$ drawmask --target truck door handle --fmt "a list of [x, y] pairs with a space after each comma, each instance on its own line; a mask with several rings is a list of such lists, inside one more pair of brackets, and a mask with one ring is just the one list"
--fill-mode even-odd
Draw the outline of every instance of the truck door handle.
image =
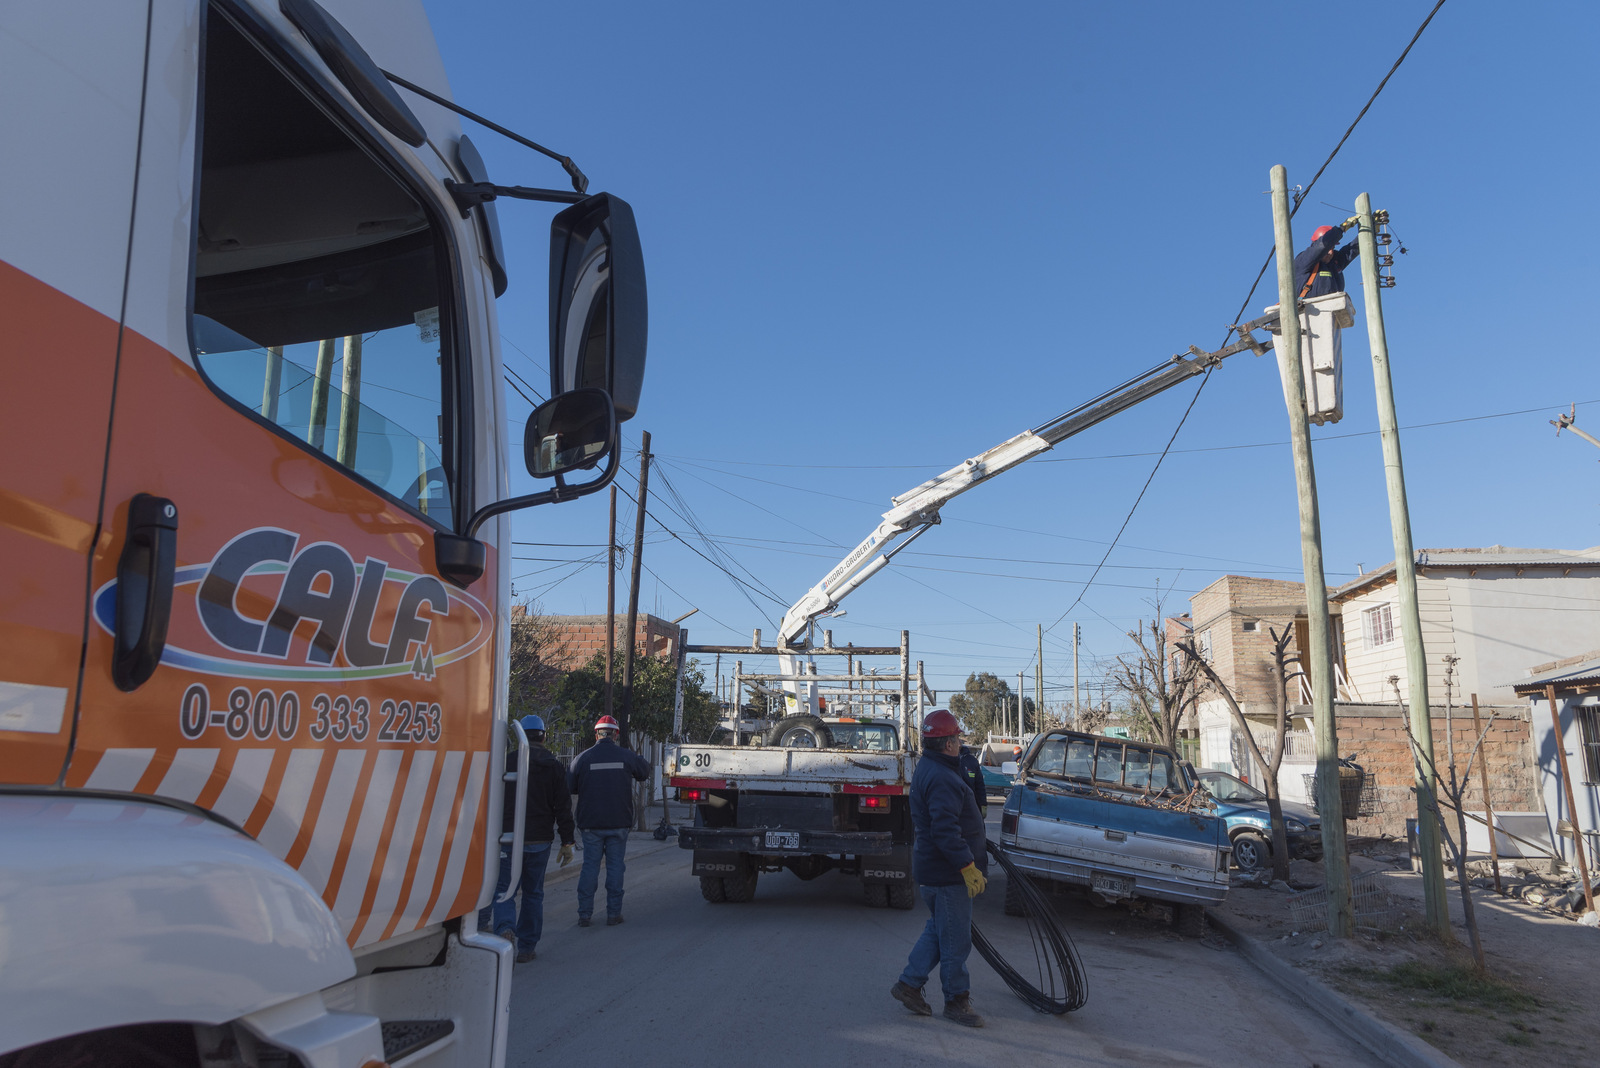
[[1105, 829], [1104, 836], [1107, 840], [1120, 842], [1125, 841], [1127, 836], [1125, 832], [1117, 830]]
[[117, 568], [116, 607], [112, 675], [115, 685], [124, 692], [132, 692], [148, 680], [159, 663], [164, 647], [170, 619], [175, 573], [175, 556], [178, 519], [176, 506], [170, 501], [140, 492], [129, 503], [127, 534]]

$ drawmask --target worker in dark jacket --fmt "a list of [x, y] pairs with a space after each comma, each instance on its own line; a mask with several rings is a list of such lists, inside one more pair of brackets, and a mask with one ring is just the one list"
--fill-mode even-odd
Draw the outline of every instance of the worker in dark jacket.
[[1358, 245], [1354, 241], [1339, 249], [1338, 242], [1345, 232], [1359, 221], [1353, 217], [1338, 226], [1320, 226], [1313, 232], [1311, 245], [1296, 256], [1293, 266], [1298, 301], [1330, 294], [1345, 292], [1343, 270], [1359, 253]]
[[960, 746], [959, 759], [961, 774], [973, 791], [981, 816], [986, 819], [987, 814], [988, 792], [977, 756], [971, 747], [964, 744]]
[[922, 752], [911, 782], [910, 801], [914, 832], [913, 875], [931, 915], [890, 995], [920, 1016], [933, 1013], [921, 990], [937, 964], [944, 1000], [943, 1016], [968, 1027], [982, 1027], [983, 1021], [970, 1004], [970, 979], [966, 961], [971, 949], [972, 898], [986, 889], [985, 825], [971, 788], [960, 771], [960, 725], [949, 711], [935, 710], [923, 721]]
[[[519, 881], [520, 913], [515, 900], [498, 901], [510, 884], [511, 862], [508, 846], [502, 847], [500, 873], [493, 910], [493, 929], [517, 948], [516, 960], [521, 964], [534, 960], [541, 933], [545, 877], [556, 833], [560, 833], [559, 867], [568, 866], [573, 860], [574, 827], [565, 766], [545, 748], [545, 725], [541, 717], [529, 714], [520, 721], [529, 742], [529, 777], [525, 795], [522, 870]], [[516, 791], [510, 783], [504, 793], [503, 831], [514, 830]], [[507, 759], [507, 772], [518, 770], [515, 752]]]
[[574, 758], [568, 777], [569, 790], [577, 798], [576, 824], [582, 835], [584, 856], [577, 888], [579, 927], [590, 926], [602, 858], [606, 867], [607, 926], [623, 923], [622, 908], [626, 842], [635, 818], [632, 783], [650, 778], [650, 765], [640, 756], [616, 744], [619, 725], [614, 718], [606, 714], [595, 724], [596, 744]]

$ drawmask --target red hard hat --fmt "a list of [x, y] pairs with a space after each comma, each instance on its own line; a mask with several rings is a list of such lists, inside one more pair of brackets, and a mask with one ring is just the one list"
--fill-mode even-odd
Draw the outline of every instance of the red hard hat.
[[922, 725], [922, 735], [927, 738], [944, 738], [959, 735], [960, 731], [960, 726], [955, 716], [947, 710], [935, 710], [926, 717]]
[[1320, 239], [1326, 234], [1334, 229], [1332, 226], [1324, 225], [1313, 231], [1311, 239], [1314, 243], [1321, 240]]
[[603, 715], [596, 723], [594, 729], [597, 731], [620, 731], [620, 726], [617, 720], [609, 715]]

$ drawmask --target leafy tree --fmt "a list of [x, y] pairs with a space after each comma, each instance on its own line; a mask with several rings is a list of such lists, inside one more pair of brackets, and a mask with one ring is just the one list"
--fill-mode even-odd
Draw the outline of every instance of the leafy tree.
[[[637, 734], [656, 740], [667, 740], [672, 733], [676, 663], [669, 657], [636, 654], [634, 664], [634, 693], [630, 729]], [[604, 710], [605, 654], [597, 652], [585, 665], [566, 674], [556, 692], [553, 711], [546, 718], [551, 730], [572, 731], [586, 746], [594, 722]], [[698, 660], [690, 658], [684, 668], [683, 737], [693, 740], [707, 740], [720, 719], [714, 695], [706, 686], [705, 673]], [[613, 676], [615, 704], [620, 707], [622, 667], [626, 649], [614, 650]]]
[[[970, 674], [963, 691], [952, 695], [947, 708], [962, 722], [965, 731], [968, 735], [981, 738], [1004, 723], [1016, 724], [1016, 698], [1005, 681], [989, 672]], [[1038, 718], [1033, 699], [1024, 697], [1024, 733], [1038, 729]]]

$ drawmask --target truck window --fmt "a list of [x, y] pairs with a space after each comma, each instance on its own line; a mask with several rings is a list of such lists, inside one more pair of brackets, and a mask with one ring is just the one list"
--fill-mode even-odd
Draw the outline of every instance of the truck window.
[[882, 724], [860, 724], [830, 723], [829, 727], [836, 747], [860, 750], [889, 752], [898, 750], [898, 734], [894, 727]]
[[1123, 769], [1123, 745], [1100, 742], [1096, 752], [1094, 777], [1097, 782], [1117, 784], [1122, 783]]
[[452, 527], [450, 374], [452, 370], [448, 253], [422, 202], [213, 8], [207, 18], [190, 333], [198, 365], [212, 387], [247, 411], [442, 526]]
[[1033, 763], [1032, 768], [1036, 773], [1058, 777], [1063, 771], [1067, 739], [1059, 736], [1053, 736], [1041, 743], [1039, 752]]

